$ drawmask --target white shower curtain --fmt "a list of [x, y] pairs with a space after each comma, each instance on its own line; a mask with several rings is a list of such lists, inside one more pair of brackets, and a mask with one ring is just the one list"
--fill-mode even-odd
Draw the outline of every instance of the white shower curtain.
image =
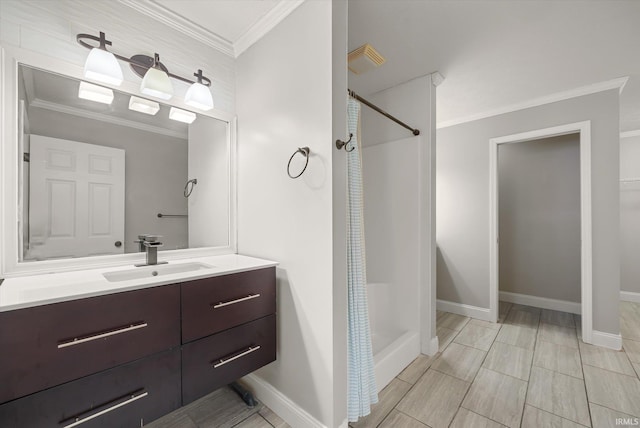
[[356, 422], [358, 418], [369, 414], [371, 405], [378, 402], [368, 311], [367, 298], [363, 208], [363, 198], [361, 160], [361, 147], [359, 135], [360, 105], [356, 100], [348, 99], [348, 123], [349, 133], [353, 135], [346, 149], [351, 150], [347, 154], [348, 196], [347, 246], [348, 294], [348, 418], [350, 422]]

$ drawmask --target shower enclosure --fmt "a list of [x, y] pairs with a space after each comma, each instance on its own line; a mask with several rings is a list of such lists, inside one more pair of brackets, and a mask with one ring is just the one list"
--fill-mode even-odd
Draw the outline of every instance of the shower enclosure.
[[367, 291], [377, 386], [379, 391], [404, 369], [420, 352], [420, 342], [419, 239], [419, 176], [418, 138], [409, 138], [363, 148], [363, 171], [365, 238], [367, 262]]

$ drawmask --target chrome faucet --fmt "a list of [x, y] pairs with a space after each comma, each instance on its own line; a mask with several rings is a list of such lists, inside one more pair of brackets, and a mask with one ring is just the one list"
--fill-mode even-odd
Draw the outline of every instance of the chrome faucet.
[[157, 257], [158, 247], [163, 246], [163, 243], [157, 240], [163, 236], [157, 235], [142, 234], [144, 235], [138, 235], [138, 240], [134, 242], [139, 244], [139, 251], [146, 251], [146, 264], [137, 264], [134, 266], [144, 266], [161, 264], [165, 264], [168, 262], [158, 262]]

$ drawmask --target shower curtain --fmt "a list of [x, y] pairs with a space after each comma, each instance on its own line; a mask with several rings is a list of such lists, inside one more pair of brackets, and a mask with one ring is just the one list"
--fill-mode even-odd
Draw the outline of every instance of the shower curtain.
[[374, 366], [367, 302], [365, 255], [361, 159], [361, 147], [359, 135], [360, 105], [356, 100], [348, 99], [348, 124], [349, 132], [352, 136], [351, 141], [346, 148], [351, 151], [347, 152], [348, 197], [347, 245], [348, 301], [348, 420], [354, 423], [358, 418], [369, 414], [371, 405], [378, 402], [377, 390], [375, 381]]

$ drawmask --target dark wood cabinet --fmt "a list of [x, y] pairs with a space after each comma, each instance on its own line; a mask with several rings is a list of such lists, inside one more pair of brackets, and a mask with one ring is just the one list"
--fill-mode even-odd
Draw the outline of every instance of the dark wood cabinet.
[[0, 313], [0, 427], [134, 427], [141, 426], [255, 370], [276, 359], [276, 297], [275, 268], [271, 267], [193, 281], [9, 311]]
[[181, 289], [182, 297], [182, 342], [186, 343], [268, 315], [275, 313], [275, 268], [267, 268], [258, 270], [204, 279], [185, 283]]
[[0, 427], [69, 427], [73, 426], [114, 428], [119, 427], [138, 427], [178, 408], [181, 404], [180, 377], [180, 348], [170, 350], [40, 392], [5, 404], [0, 406]]
[[222, 386], [227, 384], [275, 360], [276, 356], [276, 324], [275, 315], [271, 315], [182, 346], [182, 381], [183, 403], [187, 404]]
[[179, 284], [108, 295], [0, 313], [0, 403], [131, 361], [176, 346], [180, 345], [180, 325]]

